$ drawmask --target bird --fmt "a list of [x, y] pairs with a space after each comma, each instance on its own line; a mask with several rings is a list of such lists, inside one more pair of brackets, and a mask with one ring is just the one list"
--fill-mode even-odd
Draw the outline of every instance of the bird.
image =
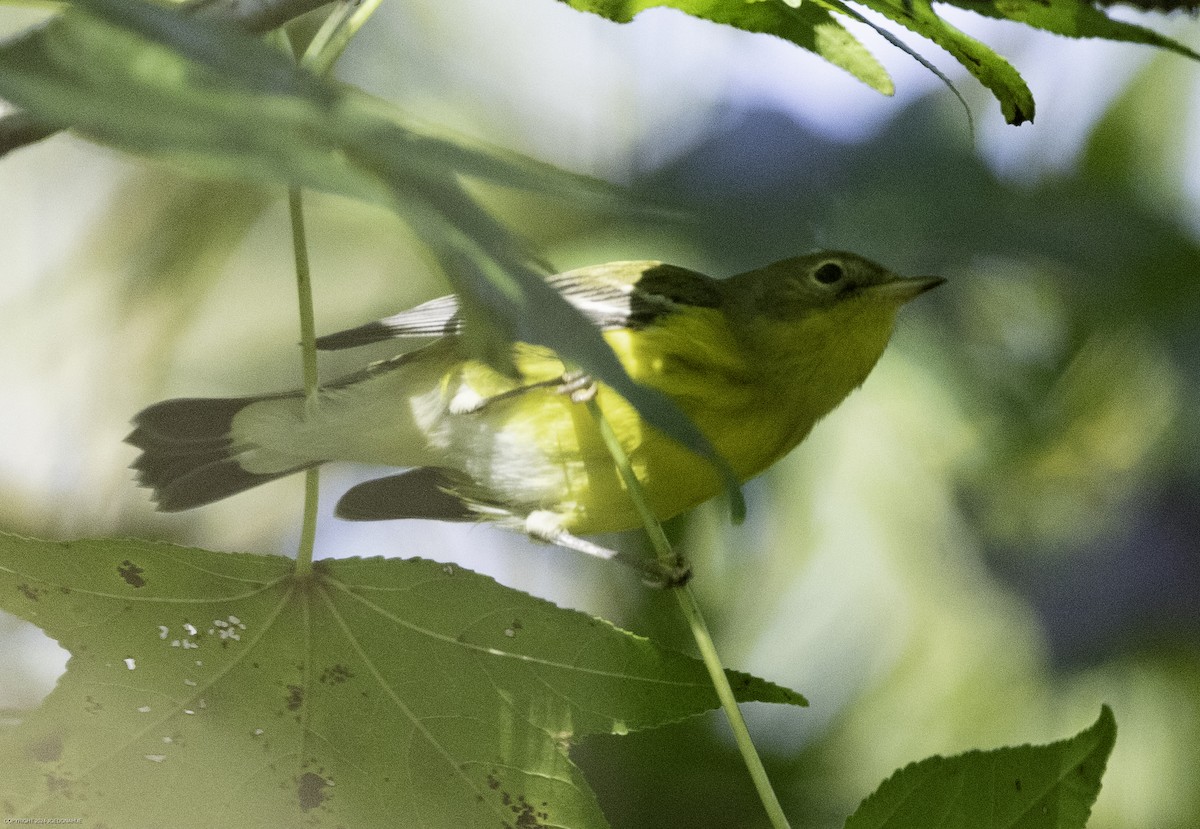
[[[723, 491], [722, 477], [712, 464], [647, 423], [627, 400], [540, 344], [511, 343], [511, 372], [474, 357], [463, 334], [468, 323], [457, 297], [449, 294], [373, 323], [316, 338], [318, 349], [335, 350], [412, 337], [431, 340], [319, 388], [311, 399], [301, 390], [231, 398], [180, 398], [156, 403], [136, 414], [127, 442], [142, 451], [131, 466], [161, 512], [196, 508], [308, 468], [336, 460], [390, 466], [406, 470], [360, 483], [341, 495], [334, 514], [349, 520], [427, 519], [492, 523], [565, 547], [646, 567], [582, 537], [641, 527], [641, 519], [585, 401], [593, 399], [619, 439], [654, 515], [666, 521]], [[815, 424], [865, 381], [887, 346], [899, 307], [945, 281], [938, 277], [904, 277], [848, 251], [820, 251], [783, 260], [723, 279], [654, 260], [620, 261], [578, 268], [548, 277], [549, 284], [596, 327], [634, 381], [666, 394], [695, 425], [742, 482], [761, 473], [803, 441]]]

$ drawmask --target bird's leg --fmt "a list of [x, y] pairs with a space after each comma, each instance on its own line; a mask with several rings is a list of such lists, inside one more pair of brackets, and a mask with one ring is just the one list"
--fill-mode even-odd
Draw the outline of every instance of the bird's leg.
[[559, 546], [607, 560], [614, 560], [638, 570], [647, 586], [663, 589], [682, 586], [690, 580], [692, 573], [690, 566], [679, 556], [672, 565], [665, 565], [658, 561], [601, 546], [576, 536], [561, 527], [559, 514], [542, 510], [531, 513], [525, 520], [525, 532], [533, 538]]
[[572, 402], [582, 403], [594, 397], [596, 393], [596, 385], [591, 376], [581, 371], [568, 371], [558, 378], [522, 385], [489, 397], [480, 396], [464, 385], [449, 403], [450, 414], [475, 414], [496, 403], [517, 397], [531, 390], [542, 388], [550, 388], [559, 394], [569, 395]]
[[480, 396], [467, 386], [462, 387], [450, 402], [449, 409], [451, 414], [474, 414], [482, 411], [492, 404], [517, 397], [531, 390], [541, 388], [553, 388], [559, 386], [562, 382], [560, 378], [519, 386], [489, 397]]

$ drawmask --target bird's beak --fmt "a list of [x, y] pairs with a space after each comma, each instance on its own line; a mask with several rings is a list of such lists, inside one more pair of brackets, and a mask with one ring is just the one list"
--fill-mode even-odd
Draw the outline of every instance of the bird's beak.
[[927, 277], [898, 277], [893, 281], [877, 286], [875, 290], [884, 295], [894, 299], [901, 303], [907, 302], [924, 293], [943, 284], [946, 280], [941, 277], [929, 276]]

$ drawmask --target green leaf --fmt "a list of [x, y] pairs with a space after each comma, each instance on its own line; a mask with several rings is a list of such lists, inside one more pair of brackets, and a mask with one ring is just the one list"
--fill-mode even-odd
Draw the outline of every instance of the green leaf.
[[[866, 23], [941, 77], [940, 72], [894, 37], [865, 19], [841, 0], [806, 0], [795, 7], [783, 0], [559, 0], [575, 8], [624, 23], [650, 7], [670, 7], [701, 18], [749, 31], [773, 34], [824, 57], [885, 94], [892, 94], [891, 80], [873, 57], [828, 12], [834, 11]], [[950, 25], [934, 12], [930, 0], [858, 0], [858, 4], [876, 11], [947, 50], [998, 98], [1006, 121], [1014, 125], [1033, 120], [1035, 107], [1031, 92], [1014, 68], [987, 46]], [[1012, 20], [1059, 34], [1150, 44], [1194, 58], [1200, 56], [1175, 41], [1136, 25], [1112, 20], [1089, 3], [1078, 0], [946, 0], [953, 5], [988, 16]]]
[[[168, 11], [144, 4], [119, 4], [127, 21], [131, 10], [145, 11], [145, 32], [188, 40], [190, 59], [142, 33], [84, 14], [81, 3], [34, 31], [8, 41], [0, 49], [0, 95], [48, 123], [71, 126], [85, 137], [132, 152], [180, 163], [200, 173], [272, 183], [299, 181], [319, 189], [387, 202], [389, 191], [376, 177], [332, 158], [337, 141], [336, 125], [329, 124], [341, 100], [339, 92], [295, 67], [289, 57], [230, 27], [176, 16], [174, 27], [164, 26], [161, 19]], [[223, 52], [217, 44], [229, 44]]]
[[[219, 826], [604, 827], [595, 799], [565, 750], [586, 734], [620, 733], [677, 720], [716, 707], [716, 697], [701, 663], [580, 613], [556, 607], [455, 566], [420, 560], [356, 559], [318, 562], [312, 578], [296, 578], [290, 558], [206, 551], [139, 541], [45, 542], [0, 534], [0, 606], [42, 627], [72, 654], [65, 674], [40, 708], [0, 735], [0, 803], [6, 816], [80, 816], [87, 825], [204, 827]], [[729, 674], [740, 699], [803, 704], [799, 695], [749, 675]]]
[[1089, 4], [1074, 0], [945, 0], [950, 4], [989, 17], [1011, 20], [1061, 35], [1080, 38], [1101, 38], [1114, 41], [1145, 44], [1167, 49], [1193, 59], [1200, 59], [1200, 55], [1183, 45], [1152, 30], [1130, 23], [1111, 19], [1102, 11]]
[[[751, 31], [774, 34], [807, 49], [844, 68], [878, 90], [890, 94], [893, 88], [890, 79], [871, 55], [847, 33], [850, 44], [832, 36], [817, 37], [817, 26], [834, 25], [840, 33], [845, 31], [829, 12], [830, 8], [860, 20], [854, 11], [837, 0], [808, 0], [795, 8], [780, 0], [585, 0], [559, 0], [579, 9], [595, 13], [618, 22], [627, 22], [646, 8], [666, 6], [706, 19]], [[945, 48], [995, 94], [1001, 104], [1006, 120], [1015, 125], [1032, 119], [1034, 110], [1032, 95], [1018, 73], [1002, 58], [982, 43], [951, 26], [934, 13], [929, 0], [865, 0], [862, 5], [875, 10]]]
[[930, 0], [862, 0], [862, 4], [932, 41], [946, 50], [996, 96], [1007, 122], [1016, 125], [1033, 120], [1035, 107], [1032, 94], [1018, 73], [1007, 61], [984, 44], [950, 25], [933, 11]]
[[265, 33], [307, 13], [314, 11], [327, 3], [320, 0], [254, 0], [250, 3], [243, 0], [182, 0], [177, 7], [184, 13], [236, 23], [241, 28], [250, 32]]
[[1096, 723], [1074, 737], [1042, 746], [1007, 747], [990, 751], [974, 751], [948, 758], [935, 756], [900, 769], [866, 800], [846, 823], [846, 829], [1054, 829], [1083, 829], [1101, 785], [1101, 779], [1116, 736], [1116, 725], [1111, 710], [1105, 705]]
[[892, 95], [894, 87], [890, 77], [882, 66], [827, 10], [813, 2], [803, 2], [793, 6], [779, 0], [767, 0], [722, 2], [711, 0], [559, 0], [576, 9], [595, 14], [619, 23], [628, 23], [641, 12], [651, 8], [662, 7], [673, 8], [699, 18], [751, 32], [772, 34], [820, 56], [883, 94]]
[[45, 26], [0, 45], [0, 94], [46, 124], [71, 127], [80, 134], [130, 152], [181, 163], [204, 174], [322, 190], [382, 203], [400, 212], [436, 254], [467, 307], [478, 352], [497, 363], [511, 340], [546, 345], [616, 389], [654, 426], [712, 462], [724, 476], [736, 517], [745, 512], [736, 477], [702, 434], [667, 397], [634, 384], [596, 329], [547, 285], [526, 244], [479, 206], [459, 180], [466, 174], [507, 186], [548, 188], [616, 202], [610, 187], [509, 153], [500, 153], [418, 129], [387, 104], [299, 69], [290, 58], [229, 24], [182, 15], [173, 9], [126, 0], [81, 0]]
[[973, 118], [966, 100], [946, 75], [931, 62], [885, 27], [878, 25], [854, 9], [839, 0], [812, 0], [828, 6], [872, 29], [878, 35], [913, 59], [939, 79], [959, 101], [963, 107], [970, 133], [974, 132]]

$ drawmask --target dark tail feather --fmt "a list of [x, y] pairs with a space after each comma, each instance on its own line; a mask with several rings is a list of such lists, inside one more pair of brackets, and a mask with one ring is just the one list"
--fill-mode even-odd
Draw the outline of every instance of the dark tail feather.
[[124, 440], [143, 451], [131, 466], [136, 470], [138, 483], [153, 490], [153, 498], [159, 511], [170, 512], [184, 510], [210, 503], [297, 471], [303, 467], [267, 474], [256, 474], [245, 471], [239, 464], [230, 434], [233, 418], [246, 406], [264, 399], [260, 397], [219, 399], [174, 399], [155, 404], [142, 411], [133, 419], [134, 429]]
[[318, 337], [315, 342], [316, 348], [320, 350], [338, 350], [352, 348], [375, 343], [395, 337], [394, 333], [384, 323], [376, 321], [359, 326], [355, 328]]
[[462, 522], [479, 520], [481, 516], [468, 502], [454, 493], [456, 479], [453, 472], [435, 467], [422, 467], [401, 474], [371, 480], [355, 486], [346, 492], [336, 505], [335, 513], [337, 517], [349, 520], [427, 519]]

